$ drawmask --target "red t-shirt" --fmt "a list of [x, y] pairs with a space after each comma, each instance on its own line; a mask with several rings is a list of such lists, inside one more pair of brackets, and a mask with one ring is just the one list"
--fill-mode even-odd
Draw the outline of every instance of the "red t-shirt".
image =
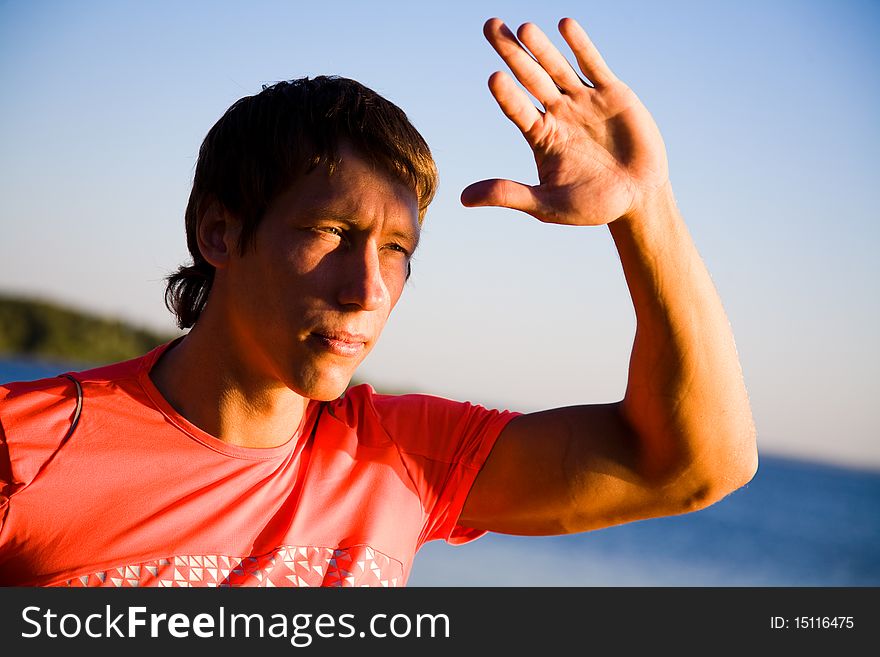
[[503, 426], [517, 414], [426, 395], [380, 396], [368, 385], [353, 386], [341, 399], [323, 404], [311, 401], [301, 424], [285, 444], [263, 450], [229, 445], [197, 428], [175, 412], [154, 386], [148, 374], [167, 344], [137, 359], [75, 374], [83, 389], [82, 409], [74, 432], [66, 439], [78, 397], [73, 382], [63, 377], [0, 386], [0, 586], [70, 585], [75, 586], [404, 586], [416, 552], [427, 540], [442, 539], [457, 545], [485, 534], [456, 524], [467, 495]]

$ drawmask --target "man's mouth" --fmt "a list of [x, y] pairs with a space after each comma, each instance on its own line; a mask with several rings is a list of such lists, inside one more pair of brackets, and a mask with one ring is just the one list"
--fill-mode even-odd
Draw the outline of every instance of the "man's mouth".
[[363, 352], [367, 339], [365, 335], [351, 333], [343, 331], [322, 331], [311, 332], [309, 337], [314, 342], [335, 355], [346, 357], [354, 357], [358, 356]]

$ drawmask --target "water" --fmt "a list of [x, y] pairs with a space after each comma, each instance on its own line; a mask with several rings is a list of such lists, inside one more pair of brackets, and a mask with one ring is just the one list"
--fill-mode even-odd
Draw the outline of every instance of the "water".
[[[707, 509], [688, 515], [643, 521], [572, 536], [556, 537], [521, 537], [491, 534], [464, 546], [453, 547], [435, 540], [418, 553], [408, 585], [414, 586], [880, 586], [880, 474], [764, 455], [757, 475], [751, 483]], [[0, 359], [0, 382], [38, 378], [76, 368], [59, 364]]]
[[757, 475], [749, 484], [713, 506], [692, 514], [643, 521], [571, 536], [534, 538], [490, 534], [467, 546], [453, 547], [438, 542], [427, 545], [417, 557], [409, 585], [581, 586], [880, 586], [880, 474], [764, 456]]

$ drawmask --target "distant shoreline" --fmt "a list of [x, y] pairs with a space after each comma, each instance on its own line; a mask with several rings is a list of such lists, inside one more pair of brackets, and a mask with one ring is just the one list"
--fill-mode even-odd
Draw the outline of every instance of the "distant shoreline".
[[117, 318], [101, 316], [57, 303], [35, 298], [0, 293], [0, 358], [24, 358], [52, 363], [71, 363], [88, 366], [125, 360], [136, 357], [174, 338], [175, 334], [166, 334], [136, 326]]

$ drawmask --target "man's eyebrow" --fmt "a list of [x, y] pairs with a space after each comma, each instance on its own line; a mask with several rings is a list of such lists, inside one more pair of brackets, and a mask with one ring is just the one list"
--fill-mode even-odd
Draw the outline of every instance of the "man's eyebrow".
[[410, 244], [413, 250], [418, 246], [420, 238], [420, 232], [414, 231], [409, 231], [393, 230], [389, 233], [392, 238], [401, 240]]

